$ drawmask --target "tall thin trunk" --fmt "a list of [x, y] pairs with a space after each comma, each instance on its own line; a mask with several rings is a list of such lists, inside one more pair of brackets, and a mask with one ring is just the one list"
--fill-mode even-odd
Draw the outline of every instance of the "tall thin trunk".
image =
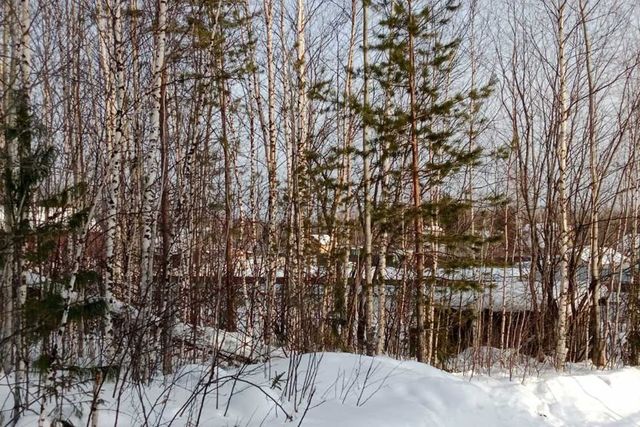
[[[22, 248], [24, 240], [24, 223], [27, 219], [27, 194], [18, 194], [22, 200], [14, 200], [11, 216], [10, 234], [13, 239], [8, 248], [12, 253], [6, 262], [11, 264], [8, 277], [15, 293], [15, 299], [13, 305], [13, 336], [15, 340], [14, 354], [15, 362], [15, 381], [13, 389], [14, 404], [12, 421], [15, 423], [29, 405], [28, 398], [28, 382], [27, 378], [28, 352], [24, 328], [24, 307], [27, 295], [27, 285], [22, 276], [23, 269]], [[23, 114], [31, 116], [31, 95], [30, 72], [31, 68], [30, 45], [30, 27], [31, 21], [29, 1], [25, 0], [20, 0], [15, 6], [18, 19], [15, 30], [18, 34], [12, 34], [15, 38], [14, 56], [13, 61], [17, 61], [19, 76], [15, 78], [11, 71], [9, 84], [13, 86], [10, 92], [8, 122], [10, 127], [18, 124], [17, 110], [22, 102]], [[26, 173], [23, 169], [23, 155], [31, 152], [31, 147], [22, 147], [22, 135], [7, 140], [8, 162], [11, 178], [15, 182], [21, 179], [22, 174]]]
[[595, 86], [591, 58], [591, 46], [590, 37], [587, 27], [586, 4], [585, 0], [580, 0], [579, 4], [581, 24], [585, 49], [585, 62], [588, 91], [588, 127], [587, 134], [588, 138], [591, 204], [590, 215], [590, 274], [591, 278], [589, 288], [591, 295], [590, 328], [593, 335], [591, 358], [595, 366], [604, 366], [606, 362], [604, 340], [602, 335], [600, 302], [601, 294], [600, 267], [602, 262], [601, 249], [599, 242], [599, 216], [598, 212], [600, 199], [600, 188], [601, 178], [598, 171], [596, 137], [596, 119], [597, 115], [595, 95]]
[[334, 300], [334, 310], [337, 314], [339, 323], [338, 334], [342, 344], [348, 343], [349, 332], [353, 328], [346, 322], [348, 318], [346, 310], [348, 298], [350, 267], [349, 259], [350, 253], [349, 223], [351, 219], [351, 215], [349, 205], [351, 185], [351, 156], [353, 121], [353, 115], [349, 106], [349, 100], [352, 95], [353, 60], [356, 37], [356, 26], [357, 0], [352, 0], [350, 32], [344, 93], [343, 94], [343, 101], [346, 105], [343, 120], [342, 134], [343, 142], [339, 184], [339, 202], [342, 213], [341, 217], [342, 227], [339, 234], [336, 238], [336, 244], [341, 252], [340, 268], [341, 267], [339, 282]]
[[107, 17], [101, 14], [97, 17], [102, 25], [102, 32], [106, 34], [110, 29], [113, 33], [112, 44], [112, 52], [104, 51], [103, 60], [106, 64], [112, 56], [114, 61], [107, 66], [106, 71], [108, 77], [107, 82], [111, 83], [107, 88], [107, 125], [109, 126], [107, 144], [109, 160], [109, 184], [107, 188], [107, 217], [105, 246], [106, 250], [106, 267], [103, 287], [103, 297], [107, 305], [106, 315], [104, 321], [104, 331], [105, 335], [103, 365], [112, 364], [114, 330], [111, 313], [114, 304], [113, 293], [114, 283], [118, 268], [115, 251], [117, 232], [118, 203], [120, 188], [121, 154], [121, 147], [124, 125], [124, 95], [125, 89], [123, 56], [124, 52], [122, 36], [121, 7], [121, 0], [116, 0], [114, 5], [107, 2], [107, 12], [111, 15], [113, 28], [107, 29], [106, 25]]
[[[385, 219], [382, 228], [378, 254], [378, 316], [376, 353], [380, 354], [384, 352], [386, 339], [386, 302], [387, 270], [387, 257], [389, 246], [388, 219]], [[389, 180], [390, 166], [389, 152], [390, 150], [389, 143], [385, 140], [382, 150], [382, 160], [381, 199], [380, 203], [382, 210], [386, 214], [388, 205], [390, 201], [390, 184]], [[391, 116], [390, 110], [392, 93], [388, 89], [385, 94], [385, 114], [387, 118]]]
[[569, 277], [568, 267], [569, 247], [569, 234], [568, 203], [566, 186], [567, 170], [568, 143], [566, 133], [568, 116], [567, 105], [566, 73], [564, 15], [566, 0], [559, 0], [557, 11], [557, 41], [558, 45], [557, 76], [559, 87], [557, 95], [557, 109], [558, 123], [556, 147], [556, 154], [559, 170], [559, 175], [557, 183], [560, 231], [560, 260], [559, 264], [560, 274], [560, 286], [557, 300], [558, 316], [556, 330], [556, 369], [564, 370], [567, 354], [567, 312]]
[[[114, 5], [108, 0], [104, 9], [99, 8], [97, 14], [101, 63], [105, 80], [106, 127], [105, 131], [108, 161], [107, 166], [108, 182], [106, 194], [107, 203], [105, 248], [106, 256], [106, 265], [103, 283], [102, 297], [106, 304], [106, 310], [103, 322], [104, 335], [103, 350], [100, 356], [100, 367], [108, 366], [114, 363], [114, 333], [112, 315], [114, 305], [113, 290], [118, 271], [116, 252], [118, 203], [120, 190], [121, 154], [124, 125], [124, 94], [125, 90], [121, 10], [121, 0], [116, 0]], [[99, 396], [104, 378], [101, 370], [96, 370], [94, 406], [92, 410], [91, 421], [93, 426], [97, 426], [99, 422], [99, 411], [97, 405], [100, 400]], [[107, 26], [108, 21], [112, 21], [112, 27]]]
[[267, 346], [271, 344], [271, 336], [274, 311], [278, 253], [278, 246], [276, 217], [277, 195], [276, 145], [276, 141], [275, 86], [273, 43], [273, 0], [264, 0], [265, 11], [264, 16], [266, 29], [267, 79], [267, 97], [268, 109], [267, 113], [268, 129], [268, 138], [266, 152], [268, 182], [267, 245], [267, 273], [266, 296], [266, 312], [264, 330], [264, 339]]
[[363, 0], [363, 74], [364, 83], [363, 92], [363, 120], [362, 139], [363, 175], [364, 209], [364, 258], [365, 280], [364, 286], [365, 306], [366, 353], [370, 355], [375, 354], [376, 349], [375, 336], [375, 327], [373, 321], [373, 274], [372, 257], [371, 200], [370, 187], [371, 179], [369, 151], [370, 142], [369, 129], [370, 113], [369, 108], [368, 43], [368, 14], [367, 9], [368, 0]]
[[[13, 346], [10, 338], [13, 334], [13, 307], [14, 303], [13, 292], [13, 268], [13, 245], [10, 238], [9, 243], [3, 253], [5, 261], [2, 271], [2, 282], [0, 295], [2, 299], [2, 328], [0, 336], [0, 349], [1, 369], [6, 372], [11, 371], [13, 362]], [[7, 95], [10, 91], [10, 73], [11, 65], [8, 59], [12, 57], [11, 34], [11, 28], [12, 24], [9, 18], [11, 2], [4, 2], [1, 11], [4, 24], [2, 28], [2, 44], [0, 48], [0, 116], [3, 126], [9, 124], [9, 108]], [[15, 148], [7, 146], [14, 143], [5, 139], [5, 132], [0, 132], [0, 149], [7, 158], [7, 163], [10, 168], [15, 159], [10, 155], [15, 152]], [[3, 203], [3, 219], [1, 226], [2, 232], [9, 233], [12, 227], [11, 219], [12, 211], [10, 204]]]
[[[154, 300], [154, 290], [152, 284], [158, 284], [154, 280], [154, 267], [155, 241], [158, 215], [162, 199], [162, 148], [161, 144], [162, 126], [164, 124], [162, 95], [164, 94], [163, 81], [165, 55], [166, 33], [167, 0], [157, 0], [157, 23], [152, 64], [152, 75], [150, 129], [149, 140], [144, 164], [142, 204], [143, 222], [141, 244], [140, 291], [145, 303], [145, 317], [143, 321], [150, 319], [154, 316], [163, 315], [163, 305], [166, 306], [165, 295], [158, 289], [159, 298]], [[150, 347], [147, 353], [149, 357], [145, 364], [145, 371], [155, 366], [159, 351], [162, 323], [151, 329], [147, 329], [144, 338], [145, 346]], [[151, 311], [158, 304], [157, 314]], [[149, 375], [145, 374], [145, 378], [149, 380]]]
[[[27, 373], [28, 357], [24, 327], [24, 306], [27, 299], [27, 286], [22, 276], [23, 260], [24, 224], [27, 220], [28, 196], [28, 189], [14, 195], [21, 198], [13, 201], [6, 217], [10, 239], [7, 250], [9, 255], [5, 261], [5, 273], [8, 295], [13, 301], [11, 305], [13, 319], [9, 323], [12, 327], [10, 332], [13, 353], [12, 357], [15, 369], [13, 389], [13, 406], [12, 423], [16, 424], [29, 405]], [[5, 120], [10, 127], [18, 127], [18, 113], [31, 117], [31, 85], [30, 81], [31, 61], [30, 33], [31, 19], [28, 0], [20, 0], [12, 6], [18, 19], [14, 23], [7, 15], [5, 31], [12, 32], [15, 44], [13, 48], [8, 76], [9, 96], [5, 92], [5, 97], [8, 101]], [[8, 173], [12, 180], [19, 181], [26, 172], [23, 168], [24, 156], [31, 152], [31, 147], [22, 144], [32, 144], [22, 134], [6, 140]], [[21, 132], [31, 132], [31, 129], [20, 129]], [[11, 4], [6, 11], [10, 14]]]
[[[232, 188], [233, 166], [231, 148], [229, 139], [228, 124], [228, 91], [225, 79], [220, 75], [218, 84], [221, 126], [221, 141], [223, 152], [224, 161], [225, 227], [225, 276], [224, 295], [225, 300], [224, 327], [229, 331], [236, 331], [236, 296], [234, 279], [233, 252], [233, 244], [231, 236], [231, 230], [233, 229], [232, 204], [233, 199]], [[221, 52], [219, 52], [219, 70], [221, 74], [225, 72], [224, 58]]]
[[282, 295], [282, 306], [279, 330], [290, 336], [291, 341], [295, 341], [293, 330], [295, 311], [293, 300], [295, 289], [295, 237], [294, 233], [295, 223], [294, 182], [295, 160], [294, 155], [295, 147], [295, 109], [290, 107], [293, 103], [290, 84], [291, 76], [289, 67], [290, 57], [287, 43], [285, 19], [286, 11], [286, 0], [281, 0], [279, 14], [280, 47], [283, 56], [282, 63], [283, 74], [282, 83], [283, 102], [282, 109], [283, 124], [282, 129], [285, 144], [286, 164], [286, 178], [287, 186], [286, 190], [287, 208], [286, 213], [287, 235], [285, 264], [286, 280]]
[[408, 0], [407, 4], [410, 23], [408, 34], [409, 76], [410, 118], [410, 140], [412, 155], [412, 162], [411, 166], [413, 190], [412, 192], [414, 212], [414, 239], [415, 275], [414, 280], [416, 291], [415, 309], [416, 317], [416, 359], [421, 362], [425, 361], [425, 330], [424, 326], [425, 316], [424, 305], [425, 301], [424, 278], [423, 222], [422, 213], [422, 197], [420, 179], [420, 159], [418, 141], [416, 87], [415, 49], [414, 44], [413, 25], [412, 0]]
[[160, 145], [162, 104], [164, 60], [165, 56], [167, 0], [157, 0], [157, 30], [152, 65], [152, 78], [150, 127], [149, 142], [145, 159], [145, 165], [146, 171], [144, 175], [143, 211], [144, 219], [141, 248], [141, 291], [146, 298], [146, 304], [149, 309], [153, 306], [150, 285], [153, 280], [153, 244], [155, 237], [152, 233], [156, 224], [159, 206], [158, 181], [161, 173], [161, 149]]
[[303, 332], [305, 314], [304, 309], [304, 296], [306, 289], [306, 276], [304, 270], [306, 239], [305, 221], [306, 213], [306, 204], [308, 199], [307, 186], [307, 168], [306, 159], [308, 127], [308, 111], [306, 65], [305, 23], [306, 19], [304, 0], [297, 0], [296, 45], [297, 109], [296, 107], [297, 121], [296, 138], [294, 143], [295, 155], [293, 160], [294, 188], [293, 200], [295, 237], [295, 251], [293, 269], [292, 273], [295, 281], [295, 302], [294, 319], [297, 318], [297, 334], [305, 340], [309, 336]]

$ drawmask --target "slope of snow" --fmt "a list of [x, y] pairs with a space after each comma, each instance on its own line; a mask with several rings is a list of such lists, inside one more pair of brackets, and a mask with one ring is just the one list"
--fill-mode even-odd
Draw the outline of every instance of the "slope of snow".
[[[595, 426], [604, 427], [640, 425], [640, 370], [633, 368], [610, 371], [597, 371], [584, 368], [577, 373], [561, 375], [549, 372], [521, 381], [483, 376], [468, 377], [461, 374], [450, 374], [424, 364], [381, 357], [373, 358], [344, 353], [307, 354], [291, 359], [280, 359], [268, 364], [246, 366], [238, 370], [209, 369], [203, 366], [187, 366], [174, 375], [143, 388], [128, 387], [121, 396], [118, 409], [118, 392], [114, 396], [112, 384], [107, 384], [102, 395], [105, 402], [100, 413], [100, 425], [111, 426], [117, 421], [117, 426], [179, 426], [196, 425], [216, 427], [231, 426], [298, 426], [401, 427], [440, 426], [444, 427], [557, 426]], [[76, 425], [86, 425], [90, 397], [68, 393], [62, 416]], [[8, 389], [4, 380], [0, 388], [0, 400], [8, 411]], [[38, 416], [34, 414], [22, 419], [20, 426], [34, 426]], [[287, 377], [294, 379], [297, 374], [297, 381], [287, 383]], [[70, 402], [76, 402], [76, 412]]]
[[191, 345], [201, 349], [215, 349], [223, 355], [240, 360], [252, 360], [265, 359], [268, 357], [282, 357], [284, 354], [281, 348], [269, 348], [262, 341], [252, 338], [245, 333], [241, 332], [230, 332], [220, 329], [202, 326], [195, 327], [189, 324], [179, 322], [174, 327], [174, 338], [186, 341]]

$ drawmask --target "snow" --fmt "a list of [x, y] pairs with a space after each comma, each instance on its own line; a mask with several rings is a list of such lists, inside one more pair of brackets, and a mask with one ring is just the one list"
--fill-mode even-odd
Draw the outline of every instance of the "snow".
[[[476, 308], [510, 312], [515, 311], [526, 311], [534, 309], [532, 290], [535, 292], [538, 305], [542, 304], [543, 289], [537, 272], [531, 273], [531, 262], [520, 262], [514, 265], [505, 267], [491, 266], [468, 268], [460, 268], [453, 271], [438, 268], [437, 277], [447, 280], [465, 280], [479, 284], [481, 289], [458, 290], [445, 286], [436, 288], [435, 299], [441, 303], [465, 309]], [[630, 262], [628, 257], [611, 248], [605, 247], [602, 250], [602, 272], [604, 276], [614, 274], [622, 280], [628, 280], [628, 273], [624, 273]], [[590, 248], [576, 249], [582, 264], [576, 270], [575, 277], [576, 291], [575, 295], [576, 301], [580, 301], [587, 295], [589, 287], [589, 271], [587, 267], [590, 257]], [[264, 272], [265, 265], [261, 257], [248, 257], [237, 264], [236, 271], [238, 277], [260, 277]], [[412, 280], [412, 271], [388, 265], [381, 274], [390, 281]], [[359, 274], [365, 280], [365, 269], [350, 261], [346, 273], [349, 278]], [[324, 266], [311, 265], [307, 270], [307, 274], [321, 276], [329, 274]], [[285, 262], [284, 258], [279, 258], [275, 277], [285, 278], [284, 266]], [[398, 287], [392, 284], [387, 287], [387, 295], [391, 298]], [[554, 287], [554, 295], [557, 299], [559, 292], [559, 280]], [[602, 290], [604, 298], [608, 295], [609, 289], [605, 287]], [[373, 265], [371, 274], [377, 274], [378, 267]], [[324, 235], [314, 235], [316, 239], [322, 239]], [[534, 274], [532, 284], [530, 280], [530, 274]]]
[[191, 345], [201, 349], [214, 348], [224, 356], [235, 358], [241, 360], [252, 360], [263, 359], [283, 356], [281, 348], [270, 348], [261, 341], [252, 338], [241, 332], [229, 332], [224, 330], [211, 327], [199, 326], [194, 329], [193, 325], [178, 322], [174, 327], [174, 338], [183, 340]]
[[[473, 305], [478, 305], [483, 309], [491, 309], [495, 311], [519, 311], [532, 310], [534, 298], [531, 293], [531, 287], [527, 279], [529, 272], [529, 266], [523, 263], [521, 266], [502, 268], [483, 267], [474, 269], [461, 269], [453, 273], [443, 275], [450, 279], [475, 280], [483, 284], [480, 292], [474, 290], [456, 291], [445, 287], [436, 289], [436, 301], [455, 307], [469, 308]], [[538, 302], [541, 303], [541, 290], [540, 283], [536, 281], [534, 285]]]
[[25, 270], [22, 274], [24, 282], [27, 286], [34, 287], [49, 283], [49, 279], [48, 278], [30, 270]]
[[[629, 258], [612, 248], [604, 247], [601, 248], [602, 266], [606, 266], [612, 268], [623, 266], [628, 266], [630, 261]], [[591, 256], [591, 250], [589, 247], [585, 247], [579, 252], [581, 262], [587, 263], [590, 262]]]
[[[585, 365], [570, 365], [571, 373], [559, 374], [544, 368], [536, 375], [510, 381], [505, 371], [496, 371], [493, 376], [448, 373], [415, 361], [400, 361], [385, 357], [373, 358], [344, 353], [316, 353], [231, 369], [212, 369], [199, 365], [186, 365], [174, 375], [157, 380], [142, 388], [128, 386], [119, 400], [118, 426], [177, 426], [196, 425], [200, 411], [199, 425], [212, 427], [235, 426], [290, 426], [409, 427], [430, 426], [455, 427], [548, 426], [587, 426], [612, 427], [640, 425], [640, 369], [630, 368], [608, 371], [594, 370]], [[62, 413], [76, 425], [86, 424], [90, 396], [70, 393], [64, 398], [81, 406], [82, 416], [67, 402]], [[102, 395], [106, 402], [100, 414], [100, 425], [115, 425], [118, 393], [113, 394], [113, 384], [107, 384]], [[1, 381], [0, 399], [6, 411], [9, 403], [7, 381]], [[18, 425], [23, 426], [35, 425], [37, 415], [28, 415]], [[85, 384], [84, 390], [91, 390], [91, 384]], [[286, 380], [297, 378], [295, 384]]]
[[311, 237], [316, 241], [317, 241], [320, 246], [325, 248], [329, 246], [331, 242], [331, 236], [326, 234], [312, 234]]

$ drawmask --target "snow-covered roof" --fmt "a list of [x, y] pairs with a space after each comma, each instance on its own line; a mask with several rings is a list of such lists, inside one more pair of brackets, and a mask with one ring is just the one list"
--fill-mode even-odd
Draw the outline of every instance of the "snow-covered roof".
[[[628, 264], [629, 260], [624, 255], [612, 248], [605, 247], [601, 249], [602, 263], [603, 266], [619, 266], [624, 264]], [[579, 255], [581, 260], [586, 263], [590, 262], [591, 254], [591, 249], [587, 247], [583, 248]]]
[[[479, 291], [473, 290], [458, 290], [446, 287], [440, 287], [436, 289], [436, 300], [440, 303], [450, 305], [454, 307], [468, 308], [479, 305], [479, 308], [497, 311], [524, 311], [533, 309], [533, 299], [531, 291], [531, 286], [528, 280], [529, 268], [528, 264], [524, 263], [518, 266], [502, 268], [490, 267], [484, 267], [472, 269], [461, 269], [452, 273], [444, 274], [444, 278], [452, 280], [473, 280], [479, 283], [481, 288]], [[538, 282], [534, 282], [534, 288], [538, 302], [541, 302], [541, 287]]]

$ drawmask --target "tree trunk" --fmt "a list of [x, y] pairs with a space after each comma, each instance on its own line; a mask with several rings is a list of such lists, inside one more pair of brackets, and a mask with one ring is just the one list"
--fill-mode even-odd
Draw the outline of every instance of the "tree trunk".
[[[423, 223], [422, 212], [422, 197], [420, 179], [420, 159], [418, 142], [417, 127], [416, 80], [414, 37], [412, 31], [408, 31], [409, 79], [410, 111], [410, 141], [412, 153], [412, 163], [411, 168], [413, 189], [412, 193], [413, 199], [414, 216], [415, 272], [414, 280], [416, 291], [415, 311], [416, 315], [416, 359], [421, 362], [425, 361], [425, 330], [424, 326], [425, 316], [424, 306], [425, 300], [424, 279]], [[412, 1], [408, 0], [408, 12], [410, 19], [414, 19], [412, 12]]]
[[564, 18], [565, 1], [560, 0], [557, 10], [557, 41], [558, 45], [557, 74], [559, 87], [557, 95], [557, 107], [558, 123], [556, 153], [559, 169], [559, 177], [557, 182], [560, 231], [560, 261], [559, 265], [560, 273], [560, 286], [557, 301], [557, 308], [558, 314], [556, 330], [556, 369], [564, 370], [567, 354], [567, 313], [569, 280], [568, 269], [569, 245], [569, 234], [568, 203], [566, 192], [567, 166], [568, 144], [566, 134], [567, 121], [568, 117], [567, 104], [566, 74]]
[[600, 300], [601, 296], [600, 266], [602, 262], [601, 249], [599, 242], [599, 219], [598, 210], [599, 206], [601, 177], [598, 171], [596, 137], [596, 120], [597, 114], [596, 109], [594, 79], [591, 61], [591, 50], [590, 37], [587, 28], [587, 21], [585, 0], [580, 0], [579, 4], [581, 25], [583, 34], [583, 40], [585, 47], [585, 63], [588, 88], [588, 133], [590, 184], [591, 201], [590, 220], [590, 279], [589, 290], [591, 295], [590, 328], [592, 332], [591, 359], [594, 365], [602, 368], [606, 363], [604, 340], [602, 336]]
[[369, 97], [368, 54], [368, 19], [367, 4], [369, 0], [363, 0], [362, 4], [363, 10], [363, 77], [364, 81], [363, 94], [363, 127], [362, 131], [363, 135], [362, 146], [363, 165], [364, 219], [364, 259], [365, 281], [364, 285], [365, 305], [364, 309], [365, 313], [366, 351], [368, 355], [374, 355], [376, 350], [375, 333], [375, 327], [373, 321], [373, 277], [372, 254], [371, 203], [370, 185], [371, 179], [369, 151], [370, 142], [369, 129], [370, 116]]
[[264, 0], [264, 7], [265, 11], [264, 15], [266, 30], [267, 77], [268, 129], [268, 138], [266, 152], [268, 183], [267, 244], [267, 272], [266, 295], [266, 312], [264, 328], [264, 339], [267, 346], [271, 345], [271, 336], [274, 313], [276, 276], [277, 278], [278, 245], [276, 217], [277, 195], [277, 176], [276, 141], [275, 86], [274, 61], [273, 48], [273, 0]]

